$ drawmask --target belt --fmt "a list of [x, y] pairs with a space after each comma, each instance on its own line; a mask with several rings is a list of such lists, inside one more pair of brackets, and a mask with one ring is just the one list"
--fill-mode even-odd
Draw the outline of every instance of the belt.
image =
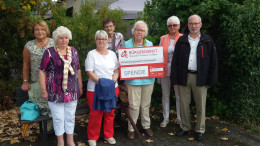
[[195, 74], [197, 74], [197, 71], [189, 70], [188, 69], [188, 73]]

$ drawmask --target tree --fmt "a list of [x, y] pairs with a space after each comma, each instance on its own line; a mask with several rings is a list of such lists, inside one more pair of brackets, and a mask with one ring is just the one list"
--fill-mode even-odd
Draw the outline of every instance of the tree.
[[180, 19], [181, 23], [181, 32], [186, 34], [187, 30], [187, 21], [189, 16], [193, 14], [197, 14], [201, 16], [203, 23], [202, 31], [209, 33], [215, 40], [218, 36], [219, 24], [219, 15], [224, 13], [227, 11], [227, 7], [232, 4], [227, 0], [215, 0], [211, 1], [207, 0], [191, 0], [193, 1], [187, 0], [152, 0], [146, 2], [143, 14], [143, 16], [137, 19], [143, 19], [148, 23], [149, 27], [149, 35], [152, 36], [152, 40], [155, 44], [159, 44], [159, 38], [164, 34], [168, 33], [166, 25], [167, 20], [170, 16], [175, 15]]
[[220, 61], [221, 65], [221, 69], [226, 71], [220, 72], [222, 85], [220, 89], [221, 90], [220, 95], [221, 99], [228, 103], [227, 116], [235, 122], [244, 125], [251, 125], [256, 126], [260, 124], [260, 106], [259, 108], [260, 100], [260, 61], [260, 44], [259, 40], [260, 36], [260, 1], [256, 0], [247, 0], [242, 4], [235, 4], [231, 7], [228, 15], [223, 15], [222, 19], [221, 19], [223, 23], [220, 26], [222, 30], [221, 34], [222, 38], [219, 38], [219, 42], [222, 42], [221, 53], [222, 57]]
[[201, 16], [203, 24], [202, 31], [207, 33], [212, 36], [215, 41], [217, 47], [219, 62], [219, 84], [210, 90], [207, 99], [207, 114], [217, 114], [223, 118], [231, 120], [242, 125], [260, 125], [260, 109], [258, 105], [260, 104], [260, 62], [260, 44], [259, 40], [260, 36], [259, 28], [260, 24], [260, 0], [254, 0], [190, 0], [152, 0], [146, 2], [143, 15], [138, 18], [147, 21], [149, 28], [149, 39], [153, 41], [155, 44], [159, 44], [159, 38], [164, 34], [168, 33], [166, 22], [169, 17], [173, 15], [178, 16], [181, 22], [181, 32], [187, 32], [187, 20], [190, 15], [197, 14]]

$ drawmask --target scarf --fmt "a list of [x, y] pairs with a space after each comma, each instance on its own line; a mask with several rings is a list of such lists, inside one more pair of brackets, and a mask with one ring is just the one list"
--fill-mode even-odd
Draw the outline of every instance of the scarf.
[[75, 74], [73, 69], [71, 65], [72, 60], [72, 56], [71, 49], [68, 45], [67, 50], [67, 60], [63, 57], [65, 56], [62, 56], [58, 47], [56, 47], [56, 49], [61, 59], [63, 60], [64, 64], [63, 75], [62, 88], [65, 94], [68, 94], [67, 90], [68, 76], [69, 70], [72, 76], [73, 75]]

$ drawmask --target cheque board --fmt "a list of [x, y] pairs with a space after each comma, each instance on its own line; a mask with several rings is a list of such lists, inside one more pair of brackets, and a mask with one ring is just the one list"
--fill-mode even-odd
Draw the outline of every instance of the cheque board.
[[151, 47], [146, 47], [126, 48], [122, 48], [118, 49], [118, 54], [120, 65], [120, 79], [123, 80], [136, 79], [151, 78], [164, 77], [164, 73], [163, 62], [164, 61], [163, 56], [163, 47], [161, 46], [155, 46]]

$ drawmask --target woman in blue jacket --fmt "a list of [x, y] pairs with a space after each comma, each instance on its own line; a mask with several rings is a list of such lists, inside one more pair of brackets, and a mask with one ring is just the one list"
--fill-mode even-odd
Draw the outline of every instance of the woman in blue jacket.
[[[153, 136], [153, 133], [150, 127], [150, 122], [149, 111], [151, 99], [151, 97], [153, 90], [155, 78], [148, 78], [146, 79], [138, 79], [126, 80], [125, 82], [127, 87], [128, 93], [129, 108], [129, 112], [134, 122], [136, 123], [140, 112], [142, 126], [145, 132], [148, 136]], [[144, 39], [144, 38], [148, 33], [148, 28], [147, 24], [143, 21], [137, 21], [134, 25], [132, 32], [134, 36], [134, 38], [129, 40], [125, 42], [124, 47], [127, 48], [138, 47], [153, 46], [153, 43], [148, 40]], [[128, 133], [127, 135], [129, 139], [133, 139], [134, 137], [134, 130], [130, 122], [128, 122]]]

